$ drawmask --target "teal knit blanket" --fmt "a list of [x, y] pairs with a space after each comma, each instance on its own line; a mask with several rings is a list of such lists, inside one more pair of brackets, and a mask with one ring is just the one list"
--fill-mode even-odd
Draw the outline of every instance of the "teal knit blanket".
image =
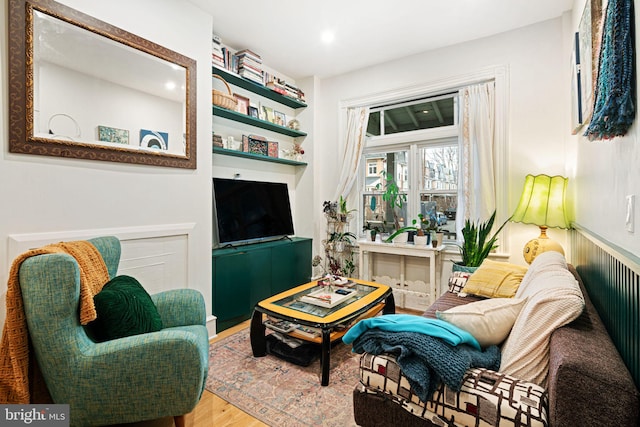
[[421, 401], [425, 402], [430, 399], [441, 381], [456, 392], [460, 390], [465, 372], [471, 367], [482, 367], [497, 371], [500, 365], [500, 352], [497, 346], [491, 346], [482, 351], [465, 344], [459, 345], [453, 345], [440, 338], [431, 336], [418, 332], [394, 332], [377, 329], [369, 329], [358, 335], [353, 342], [353, 351], [357, 353], [368, 353], [376, 355], [384, 353], [390, 353], [396, 356], [397, 362], [415, 393]]
[[343, 342], [350, 345], [356, 338], [369, 329], [373, 328], [387, 331], [400, 332], [417, 332], [442, 339], [452, 345], [467, 344], [479, 350], [481, 348], [476, 338], [468, 332], [448, 322], [438, 319], [427, 318], [422, 316], [403, 314], [387, 314], [389, 315], [378, 316], [362, 320], [355, 324], [343, 337]]

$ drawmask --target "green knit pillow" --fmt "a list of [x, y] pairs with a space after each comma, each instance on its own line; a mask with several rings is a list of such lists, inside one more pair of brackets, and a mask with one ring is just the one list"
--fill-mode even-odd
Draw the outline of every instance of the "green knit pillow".
[[115, 277], [107, 283], [99, 293], [93, 297], [98, 318], [87, 325], [89, 334], [96, 342], [101, 342], [129, 336], [162, 330], [162, 321], [157, 309], [150, 296], [138, 281], [132, 277], [123, 275]]

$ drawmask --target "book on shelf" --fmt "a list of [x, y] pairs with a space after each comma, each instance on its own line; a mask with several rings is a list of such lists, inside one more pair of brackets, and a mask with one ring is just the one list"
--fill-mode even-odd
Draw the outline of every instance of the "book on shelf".
[[262, 63], [262, 61], [261, 56], [255, 53], [248, 49], [244, 49], [237, 52], [236, 51], [236, 56], [241, 57], [247, 57], [252, 59], [256, 61], [257, 62]]

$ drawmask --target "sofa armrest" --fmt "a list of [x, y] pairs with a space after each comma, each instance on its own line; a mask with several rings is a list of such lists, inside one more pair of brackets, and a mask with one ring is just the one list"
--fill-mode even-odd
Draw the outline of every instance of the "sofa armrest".
[[157, 308], [162, 320], [164, 328], [192, 325], [206, 325], [206, 311], [204, 298], [199, 291], [192, 289], [175, 289], [151, 295], [153, 301]]
[[640, 421], [638, 412], [639, 396], [631, 376], [609, 336], [593, 306], [588, 301], [585, 310], [580, 317], [570, 324], [558, 329], [552, 334], [550, 344], [550, 364], [547, 384], [549, 395], [549, 417], [550, 425], [555, 427], [592, 426], [614, 425], [619, 426], [638, 426]]
[[208, 340], [206, 326], [194, 325], [126, 337], [100, 343], [93, 343], [87, 338], [78, 357], [68, 359], [57, 365], [55, 371], [47, 365], [42, 366], [47, 385], [55, 402], [63, 402], [69, 404], [76, 423], [80, 425], [89, 425], [97, 420], [106, 425], [117, 424], [119, 419], [133, 419], [137, 417], [152, 419], [172, 414], [179, 415], [190, 412], [200, 399], [206, 378], [208, 366]]

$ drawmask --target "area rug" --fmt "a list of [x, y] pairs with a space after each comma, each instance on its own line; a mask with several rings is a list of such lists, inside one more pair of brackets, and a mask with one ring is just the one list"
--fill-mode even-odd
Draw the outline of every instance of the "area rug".
[[270, 426], [287, 427], [308, 426], [337, 427], [354, 426], [352, 392], [358, 381], [359, 355], [351, 353], [351, 347], [340, 343], [332, 347], [329, 382], [325, 388], [320, 385], [321, 367], [317, 359], [307, 367], [294, 365], [271, 355], [259, 358], [252, 357], [248, 328], [210, 345], [209, 358], [209, 373], [206, 384], [206, 389]]

